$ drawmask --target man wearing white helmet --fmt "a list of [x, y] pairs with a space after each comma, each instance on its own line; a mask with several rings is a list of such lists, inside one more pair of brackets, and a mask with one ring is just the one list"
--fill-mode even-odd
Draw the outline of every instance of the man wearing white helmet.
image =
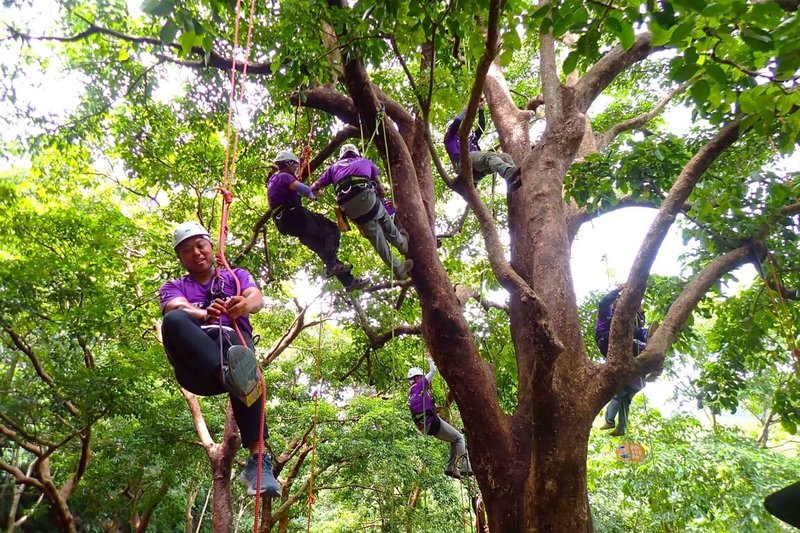
[[346, 143], [340, 150], [340, 159], [324, 171], [322, 176], [310, 187], [314, 194], [319, 195], [322, 188], [332, 184], [337, 192], [336, 200], [343, 213], [357, 224], [362, 235], [369, 240], [385, 264], [391, 268], [396, 278], [401, 280], [406, 279], [413, 266], [413, 260], [401, 261], [393, 255], [389, 244], [395, 246], [404, 257], [408, 254], [408, 237], [404, 230], [398, 230], [380, 198], [385, 198], [385, 191], [378, 177], [378, 170], [373, 162], [361, 156], [355, 145]]
[[299, 160], [290, 150], [278, 151], [275, 161], [278, 171], [269, 177], [267, 181], [268, 202], [273, 213], [276, 226], [281, 234], [298, 237], [300, 242], [317, 254], [323, 262], [326, 276], [336, 276], [348, 292], [362, 288], [367, 284], [366, 280], [355, 278], [351, 272], [352, 266], [339, 261], [338, 254], [341, 234], [336, 224], [323, 216], [309, 210], [302, 205], [300, 195], [313, 199], [314, 195], [309, 187], [297, 179], [296, 175], [300, 167]]
[[[173, 233], [172, 245], [179, 260], [189, 274], [165, 283], [159, 290], [161, 311], [163, 315], [162, 334], [165, 350], [179, 384], [185, 389], [197, 395], [208, 396], [228, 393], [235, 419], [240, 431], [242, 444], [251, 454], [239, 479], [248, 486], [248, 494], [255, 495], [258, 471], [257, 458], [262, 417], [260, 395], [262, 391], [257, 376], [257, 362], [253, 353], [252, 330], [248, 314], [259, 312], [263, 305], [263, 297], [249, 273], [244, 269], [218, 270], [215, 265], [213, 246], [208, 231], [197, 223], [187, 222], [178, 226]], [[262, 458], [260, 490], [273, 497], [280, 495], [281, 487], [273, 475], [271, 457], [265, 454]], [[240, 347], [241, 341], [233, 328], [234, 320], [249, 348]], [[237, 280], [242, 293], [237, 295]]]
[[459, 479], [464, 476], [473, 474], [466, 452], [463, 435], [452, 426], [438, 416], [429, 388], [436, 371], [436, 367], [432, 358], [428, 357], [429, 371], [427, 375], [423, 375], [422, 369], [418, 367], [412, 367], [406, 375], [410, 385], [408, 404], [414, 422], [420, 432], [450, 443], [450, 452], [445, 472], [448, 476]]

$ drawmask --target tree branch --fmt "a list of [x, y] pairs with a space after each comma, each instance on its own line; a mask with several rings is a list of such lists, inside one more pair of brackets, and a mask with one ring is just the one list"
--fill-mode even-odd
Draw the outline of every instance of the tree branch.
[[[626, 50], [621, 44], [616, 46], [593, 65], [576, 85], [576, 102], [579, 110], [584, 114], [600, 93], [620, 74], [633, 64], [645, 58], [657, 49], [650, 45], [652, 38], [652, 33], [646, 32], [638, 35], [630, 49]], [[546, 92], [545, 101], [549, 103]]]
[[598, 152], [602, 152], [610, 145], [613, 140], [623, 132], [638, 128], [642, 126], [657, 116], [675, 96], [682, 93], [691, 85], [687, 82], [676, 87], [665, 96], [649, 111], [614, 125], [605, 132], [596, 134], [595, 139], [595, 145]]
[[[72, 36], [36, 36], [21, 32], [13, 28], [8, 28], [12, 37], [26, 41], [34, 40], [39, 41], [74, 42], [88, 39], [94, 35], [105, 35], [123, 41], [135, 44], [144, 44], [168, 49], [178, 52], [182, 51], [181, 45], [174, 43], [168, 43], [156, 38], [130, 35], [89, 23], [87, 29]], [[245, 71], [250, 74], [265, 75], [272, 76], [272, 70], [271, 63], [249, 63], [236, 61], [235, 66], [232, 58], [223, 56], [212, 50], [206, 57], [206, 51], [200, 47], [193, 47], [189, 53], [202, 59], [201, 61], [191, 62], [168, 56], [160, 56], [165, 60], [177, 64], [193, 68], [205, 68], [210, 67], [225, 71], [229, 71], [233, 68], [239, 72]]]
[[609, 339], [609, 354], [607, 360], [615, 365], [623, 360], [630, 361], [632, 357], [629, 347], [631, 334], [627, 325], [631, 323], [641, 301], [652, 264], [666, 235], [685, 202], [708, 167], [728, 148], [739, 138], [741, 117], [737, 117], [719, 130], [690, 160], [683, 168], [663, 203], [651, 225], [638, 252], [627, 281], [626, 288], [618, 301], [611, 327]]

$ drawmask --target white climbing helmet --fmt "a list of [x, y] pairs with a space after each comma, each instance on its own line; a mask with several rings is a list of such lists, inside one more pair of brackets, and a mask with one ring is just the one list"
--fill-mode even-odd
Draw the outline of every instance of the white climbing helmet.
[[411, 379], [417, 376], [421, 376], [424, 375], [423, 371], [421, 368], [417, 367], [413, 367], [408, 370], [407, 377], [407, 379]]
[[342, 160], [348, 153], [352, 153], [356, 156], [360, 156], [360, 153], [358, 149], [354, 144], [349, 143], [342, 146], [340, 150], [339, 157]]
[[210, 235], [206, 229], [198, 223], [189, 221], [191, 222], [185, 222], [177, 226], [173, 232], [172, 245], [175, 251], [179, 245], [186, 240], [192, 237], [201, 236], [211, 241]]
[[275, 163], [288, 162], [294, 162], [299, 163], [299, 159], [292, 151], [288, 150], [282, 150], [277, 153], [274, 161]]

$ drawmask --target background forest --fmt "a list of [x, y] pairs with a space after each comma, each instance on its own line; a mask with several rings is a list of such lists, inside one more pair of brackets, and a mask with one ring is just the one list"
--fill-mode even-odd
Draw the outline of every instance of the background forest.
[[[520, 310], [529, 284], [550, 308], [555, 334], [585, 369], [606, 368], [592, 338], [597, 302], [611, 284], [604, 264], [572, 266], [594, 277], [597, 290], [576, 301], [569, 274], [560, 278], [572, 296], [562, 298], [578, 332], [573, 346], [546, 284], [519, 265], [540, 264], [542, 236], [526, 237], [546, 207], [531, 187], [540, 175], [536, 150], [546, 146], [561, 108], [551, 87], [579, 87], [606, 58], [647, 48], [604, 84], [586, 115], [586, 134], [564, 165], [558, 195], [575, 210], [565, 255], [581, 224], [628, 206], [663, 210], [691, 163], [734, 124], [740, 134], [707, 163], [673, 217], [685, 245], [677, 276], [640, 274], [639, 297], [649, 318], [665, 322], [653, 364], [666, 366], [661, 380], [675, 389], [668, 408], [637, 395], [627, 436], [620, 440], [588, 425], [634, 365], [595, 375], [601, 389], [586, 406], [587, 416], [556, 415], [556, 428], [584, 425], [587, 438], [570, 437], [587, 469], [574, 491], [587, 491], [591, 512], [580, 528], [602, 532], [788, 531], [763, 509], [764, 495], [799, 480], [798, 251], [800, 96], [800, 11], [793, 1], [629, 1], [256, 2], [252, 20], [247, 5], [223, 0], [4, 1], [0, 13], [1, 120], [0, 209], [0, 526], [5, 531], [252, 531], [255, 501], [237, 484], [228, 483], [229, 509], [214, 508], [210, 456], [226, 442], [226, 398], [197, 398], [179, 388], [159, 341], [158, 286], [183, 273], [169, 242], [175, 224], [194, 219], [218, 234], [221, 200], [217, 189], [233, 146], [228, 109], [237, 136], [227, 259], [254, 274], [265, 296], [265, 309], [252, 317], [268, 386], [267, 419], [283, 495], [263, 508], [264, 531], [474, 532], [470, 500], [480, 487], [493, 525], [501, 523], [490, 496], [499, 472], [488, 459], [493, 435], [465, 405], [514, 418], [526, 403], [525, 350], [546, 367], [546, 350], [524, 348], [529, 324], [537, 348], [548, 330], [540, 314]], [[274, 229], [264, 187], [278, 149], [310, 154], [315, 178], [347, 139], [367, 151], [396, 200], [399, 222], [415, 229], [412, 213], [431, 217], [430, 232], [410, 232], [416, 266], [410, 283], [396, 282], [357, 230], [342, 234], [342, 253], [371, 283], [364, 291], [346, 294], [308, 249]], [[442, 475], [448, 446], [418, 434], [408, 414], [406, 370], [426, 365], [426, 354], [453, 330], [430, 317], [437, 292], [424, 279], [440, 262], [476, 355], [434, 354], [442, 371], [433, 381], [436, 404], [487, 461], [475, 460], [478, 480], [464, 485]], [[475, 188], [450, 168], [441, 140], [447, 122], [469, 102], [472, 117], [484, 87], [494, 123], [482, 145], [511, 152], [524, 170], [524, 189], [507, 198], [502, 180], [485, 179]], [[753, 251], [717, 273], [681, 318], [669, 318], [707, 266], [744, 246]], [[553, 392], [535, 394], [533, 413], [547, 412], [583, 390], [561, 381], [557, 362]], [[424, 158], [399, 155], [398, 132], [409, 147], [403, 112], [413, 115]], [[640, 463], [619, 462], [614, 450], [622, 440], [642, 443], [649, 455]], [[368, 72], [370, 90], [383, 104], [365, 113], [357, 81]], [[500, 120], [505, 105], [524, 114], [524, 134]], [[487, 369], [492, 395], [456, 368]], [[249, 65], [232, 99], [231, 56]], [[520, 531], [567, 531], [567, 525], [547, 527], [527, 515]], [[604, 246], [638, 248], [622, 228]], [[399, 169], [413, 160], [421, 195], [414, 190]], [[332, 219], [334, 204], [329, 195], [308, 206]], [[748, 262], [757, 266], [755, 277], [733, 268]], [[530, 481], [526, 499], [547, 492]], [[515, 141], [534, 155], [523, 164]]]

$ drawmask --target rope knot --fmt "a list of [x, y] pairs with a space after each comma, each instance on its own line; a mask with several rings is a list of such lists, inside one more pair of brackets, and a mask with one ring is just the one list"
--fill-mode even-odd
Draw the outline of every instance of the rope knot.
[[233, 196], [232, 192], [231, 192], [227, 190], [222, 187], [218, 187], [218, 189], [217, 189], [223, 197], [224, 202], [227, 204], [231, 204], [232, 202]]

